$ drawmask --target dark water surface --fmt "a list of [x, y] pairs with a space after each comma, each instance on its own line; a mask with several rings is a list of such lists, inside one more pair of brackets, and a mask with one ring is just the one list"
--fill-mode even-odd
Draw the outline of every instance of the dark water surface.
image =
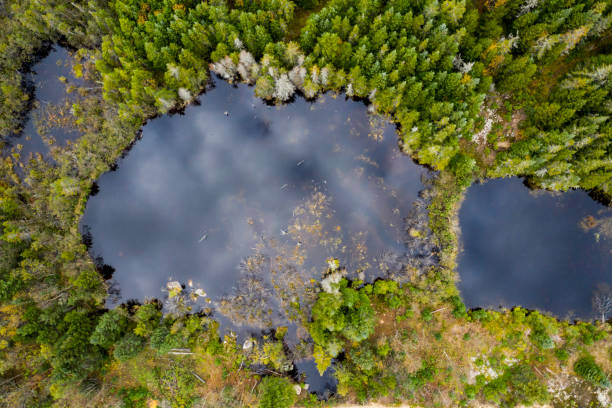
[[[390, 253], [404, 253], [404, 220], [423, 185], [420, 178], [425, 171], [399, 152], [395, 129], [379, 118], [368, 115], [366, 105], [327, 94], [313, 104], [302, 99], [281, 107], [268, 107], [253, 95], [253, 89], [243, 85], [235, 87], [217, 79], [216, 86], [201, 97], [201, 106], [189, 106], [184, 115], [165, 116], [154, 120], [144, 127], [142, 138], [119, 163], [117, 170], [103, 175], [99, 180], [99, 194], [90, 198], [83, 222], [93, 238], [92, 253], [116, 270], [113, 277], [120, 291], [119, 300], [160, 297], [169, 280], [192, 283], [194, 288], [202, 288], [213, 301], [237, 288], [251, 293], [273, 277], [270, 288], [302, 285], [312, 277], [318, 278], [327, 267], [327, 259], [334, 256], [351, 271], [362, 271], [365, 277], [376, 275], [381, 260], [393, 258]], [[255, 276], [251, 281], [237, 283], [244, 274]], [[252, 312], [258, 305], [254, 302], [243, 305]]]
[[[22, 132], [9, 138], [8, 141], [9, 145], [14, 147], [18, 144], [22, 145], [21, 155], [22, 161], [26, 161], [31, 154], [38, 153], [46, 154], [49, 150], [48, 143], [49, 138], [54, 138], [54, 143], [62, 144], [66, 141], [77, 137], [79, 133], [58, 125], [54, 125], [48, 119], [52, 106], [61, 104], [66, 98], [65, 85], [59, 78], [63, 77], [76, 83], [71, 74], [70, 55], [66, 49], [55, 45], [46, 56], [32, 67], [31, 71], [26, 76], [26, 81], [32, 85], [34, 90], [34, 99], [31, 110], [28, 115]], [[38, 124], [44, 124], [45, 132], [41, 135], [38, 130]]]
[[529, 190], [518, 178], [493, 180], [470, 187], [460, 211], [460, 221], [463, 249], [459, 259], [460, 289], [467, 307], [521, 306], [551, 312], [559, 317], [577, 317], [589, 319], [595, 316], [591, 302], [594, 291], [600, 290], [607, 291], [606, 285], [612, 286], [612, 210], [594, 201], [583, 191], [556, 193]]
[[338, 381], [335, 376], [335, 372], [333, 363], [321, 376], [319, 373], [315, 361], [311, 359], [295, 362], [296, 368], [303, 378], [302, 381], [309, 386], [308, 390], [316, 394], [319, 399], [327, 400], [336, 389]]

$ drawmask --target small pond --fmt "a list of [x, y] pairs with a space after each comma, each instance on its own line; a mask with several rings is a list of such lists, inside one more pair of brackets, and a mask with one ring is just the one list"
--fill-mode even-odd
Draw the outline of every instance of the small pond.
[[319, 399], [327, 400], [336, 389], [338, 381], [335, 376], [335, 372], [333, 363], [321, 376], [319, 373], [315, 362], [312, 358], [307, 360], [304, 360], [295, 362], [295, 367], [300, 375], [300, 379], [309, 385], [309, 389], [312, 393], [316, 394]]
[[14, 147], [19, 143], [22, 147], [21, 154], [22, 162], [26, 161], [31, 154], [38, 153], [46, 154], [49, 150], [49, 142], [61, 144], [68, 140], [74, 139], [78, 136], [78, 132], [72, 130], [67, 126], [62, 126], [62, 119], [59, 114], [62, 105], [66, 99], [66, 84], [60, 78], [71, 81], [76, 84], [81, 82], [74, 79], [71, 73], [71, 56], [65, 48], [54, 46], [49, 50], [48, 54], [32, 67], [31, 71], [26, 74], [25, 83], [32, 88], [34, 97], [30, 111], [27, 116], [21, 132], [8, 138], [8, 145]]
[[586, 192], [580, 190], [557, 193], [528, 189], [519, 178], [493, 180], [470, 187], [460, 211], [461, 238], [463, 250], [459, 258], [460, 289], [467, 307], [519, 306], [550, 312], [559, 317], [591, 319], [596, 315], [591, 303], [594, 293], [609, 292], [612, 285], [612, 211], [591, 199]]
[[307, 296], [300, 288], [312, 284], [311, 279], [320, 279], [330, 257], [338, 258], [342, 266], [368, 280], [380, 275], [382, 271], [400, 271], [407, 253], [405, 217], [413, 211], [413, 204], [423, 186], [421, 178], [428, 172], [399, 151], [395, 129], [380, 117], [368, 115], [366, 105], [339, 96], [325, 95], [313, 103], [300, 98], [284, 107], [269, 106], [254, 96], [253, 89], [245, 85], [235, 86], [216, 79], [199, 104], [188, 106], [184, 113], [157, 118], [144, 127], [142, 137], [119, 163], [116, 170], [105, 174], [98, 180], [99, 192], [90, 198], [82, 224], [84, 230], [92, 239], [91, 253], [107, 272], [113, 270], [115, 301], [161, 297], [169, 281], [178, 281], [220, 306], [233, 321], [254, 325], [267, 304], [262, 298], [265, 293], [278, 300], [278, 308]]

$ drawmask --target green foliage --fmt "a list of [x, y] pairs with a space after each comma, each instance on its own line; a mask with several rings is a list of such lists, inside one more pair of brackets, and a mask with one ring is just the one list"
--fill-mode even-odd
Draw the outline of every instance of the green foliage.
[[558, 361], [564, 362], [568, 360], [569, 358], [569, 353], [566, 349], [562, 348], [557, 348], [559, 349], [555, 349], [555, 356], [560, 360]]
[[384, 300], [387, 305], [392, 309], [396, 309], [403, 305], [402, 292], [397, 282], [389, 280], [377, 280], [373, 287], [373, 293]]
[[133, 318], [136, 322], [136, 326], [134, 329], [134, 333], [143, 337], [149, 337], [159, 324], [162, 315], [157, 303], [145, 303], [145, 304], [138, 306]]
[[377, 346], [376, 351], [377, 355], [381, 357], [385, 357], [390, 353], [392, 349], [390, 345], [386, 342], [382, 343]]
[[150, 346], [160, 354], [164, 354], [172, 349], [177, 348], [181, 348], [184, 344], [184, 340], [180, 336], [175, 333], [171, 333], [171, 330], [165, 325], [161, 325], [152, 332], [150, 339]]
[[391, 348], [385, 343], [376, 347], [366, 340], [357, 346], [352, 348], [347, 351], [347, 360], [340, 363], [336, 369], [336, 376], [338, 380], [338, 391], [340, 395], [346, 395], [351, 391], [356, 392], [360, 401], [364, 401], [370, 398], [387, 395], [397, 387], [397, 379], [391, 374], [386, 373], [384, 367], [384, 358], [390, 355]]
[[519, 364], [505, 369], [504, 374], [484, 385], [482, 389], [484, 395], [488, 400], [498, 404], [503, 407], [512, 407], [520, 404], [525, 405], [542, 404], [548, 401], [549, 397], [546, 385], [541, 382], [536, 375], [532, 367], [526, 364]]
[[550, 349], [554, 348], [554, 343], [549, 333], [549, 329], [547, 328], [546, 321], [539, 313], [535, 312], [529, 315], [528, 320], [531, 327], [530, 339], [538, 348], [543, 350]]
[[295, 2], [297, 6], [298, 6], [303, 9], [313, 9], [317, 7], [320, 1], [321, 0], [296, 0]]
[[412, 374], [408, 376], [407, 384], [410, 389], [416, 390], [422, 387], [429, 382], [433, 380], [437, 370], [434, 364], [430, 361], [422, 361], [422, 367]]
[[273, 369], [280, 372], [287, 372], [294, 368], [291, 361], [285, 353], [282, 341], [266, 340], [262, 346], [258, 347], [253, 357], [253, 363], [268, 365]]
[[113, 353], [115, 358], [120, 361], [126, 361], [135, 356], [141, 351], [142, 351], [145, 345], [145, 339], [139, 336], [132, 333], [129, 333], [119, 340], [115, 346]]
[[116, 102], [124, 112], [138, 111], [150, 115], [168, 110], [187, 101], [201, 91], [208, 77], [208, 64], [240, 49], [235, 45], [240, 42], [257, 57], [261, 57], [266, 44], [281, 39], [293, 14], [293, 4], [285, 0], [242, 1], [234, 3], [231, 10], [225, 2], [205, 3], [194, 0], [185, 1], [180, 4], [170, 0], [155, 0], [147, 3], [131, 0], [116, 0], [110, 3], [109, 9], [102, 8], [95, 15], [99, 21], [110, 28], [111, 32], [103, 38], [101, 58], [95, 63], [102, 75], [105, 99]]
[[592, 355], [586, 355], [581, 357], [575, 362], [573, 367], [574, 371], [578, 376], [595, 385], [600, 387], [609, 388], [610, 386], [610, 382], [608, 377], [595, 361]]
[[578, 329], [580, 334], [580, 338], [583, 344], [587, 345], [591, 345], [595, 342], [603, 339], [607, 335], [604, 331], [599, 329], [590, 323], [584, 322], [580, 322], [575, 325]]
[[99, 320], [94, 331], [89, 340], [93, 344], [98, 345], [105, 348], [109, 348], [113, 345], [126, 333], [128, 324], [127, 318], [124, 311], [119, 308], [111, 310], [103, 314]]
[[475, 170], [476, 164], [475, 160], [465, 155], [466, 154], [459, 153], [453, 157], [449, 163], [448, 168], [456, 177], [458, 185], [462, 187], [468, 187], [472, 182], [473, 174]]
[[427, 307], [421, 310], [421, 316], [422, 320], [426, 322], [430, 322], [433, 318], [433, 314], [431, 308]]
[[156, 366], [153, 371], [158, 391], [164, 399], [167, 399], [173, 407], [190, 407], [195, 401], [197, 397], [195, 394], [195, 378], [189, 368], [186, 365], [172, 364], [168, 367], [161, 368]]
[[469, 311], [469, 315], [472, 320], [477, 321], [481, 321], [485, 322], [490, 320], [490, 316], [487, 310], [483, 309], [474, 309]]
[[[53, 352], [51, 363], [54, 369], [54, 375], [58, 381], [65, 382], [77, 381], [96, 371], [101, 366], [102, 355], [97, 347], [93, 346], [89, 343], [89, 338], [94, 326], [94, 318], [86, 313], [74, 310], [65, 314], [62, 319], [55, 324], [49, 324], [39, 332], [39, 342], [52, 344]], [[50, 335], [49, 330], [58, 331], [59, 335]]]
[[259, 407], [262, 408], [290, 408], [295, 403], [296, 394], [291, 383], [286, 378], [270, 377], [264, 377], [258, 387], [258, 391], [260, 396]]
[[498, 6], [485, 8], [479, 17], [480, 23], [470, 27], [461, 54], [480, 59], [486, 73], [492, 75], [498, 89], [503, 92], [512, 92], [513, 103], [523, 106], [527, 117], [523, 127], [521, 141], [514, 143], [509, 149], [497, 155], [496, 168], [489, 173], [495, 176], [514, 174], [528, 175], [532, 185], [555, 190], [565, 190], [572, 188], [596, 189], [609, 197], [612, 186], [612, 168], [604, 161], [612, 143], [609, 106], [602, 102], [610, 99], [611, 82], [605, 78], [610, 76], [609, 66], [612, 56], [605, 32], [610, 28], [611, 6], [589, 0], [578, 0], [562, 3], [548, 1], [528, 8], [521, 0], [509, 0]]
[[[459, 152], [459, 139], [470, 136], [486, 90], [480, 86], [479, 79], [467, 72], [457, 72], [453, 63], [465, 32], [462, 26], [465, 10], [465, 2], [409, 2], [398, 0], [388, 2], [332, 0], [319, 12], [311, 16], [302, 32], [300, 44], [308, 56], [306, 64], [310, 75], [309, 80], [322, 87], [345, 88], [349, 96], [368, 97], [380, 113], [390, 114], [400, 127], [404, 148], [420, 162], [438, 169], [449, 168], [459, 174], [465, 184], [470, 179], [474, 162]], [[329, 72], [327, 83], [312, 73], [324, 70]]]
[[135, 388], [123, 388], [119, 390], [119, 394], [122, 399], [122, 408], [147, 408], [147, 400], [150, 395], [149, 391], [144, 387], [140, 386]]
[[447, 300], [452, 304], [453, 308], [453, 312], [452, 310], [453, 315], [457, 318], [462, 318], [467, 316], [468, 315], [467, 310], [465, 305], [459, 296], [456, 295], [452, 296]]
[[467, 384], [464, 389], [464, 391], [465, 397], [469, 400], [474, 399], [476, 396], [478, 392], [478, 388], [476, 385], [468, 384]]
[[333, 292], [320, 292], [315, 304], [312, 309], [312, 321], [309, 325], [308, 329], [315, 343], [315, 356], [318, 360], [317, 367], [322, 374], [327, 367], [326, 363], [341, 352], [346, 341], [358, 343], [368, 338], [373, 332], [375, 323], [374, 316], [374, 311], [371, 305], [370, 299], [363, 288], [358, 290], [348, 287], [348, 281], [344, 278], [337, 284], [331, 284], [338, 287]]
[[541, 327], [534, 329], [530, 335], [532, 341], [538, 348], [543, 349], [550, 349], [554, 347], [554, 343], [551, 338], [547, 333], [544, 328]]

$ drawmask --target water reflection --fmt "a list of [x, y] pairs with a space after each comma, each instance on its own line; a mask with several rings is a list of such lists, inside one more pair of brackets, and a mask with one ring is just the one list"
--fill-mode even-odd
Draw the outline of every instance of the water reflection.
[[298, 378], [303, 383], [308, 385], [308, 391], [317, 395], [318, 399], [327, 400], [336, 390], [338, 381], [335, 376], [335, 370], [333, 365], [328, 368], [321, 376], [319, 373], [315, 361], [311, 359], [296, 361], [295, 363], [295, 367], [298, 374]]
[[541, 191], [531, 191], [524, 186], [520, 179], [492, 180], [484, 184], [472, 186], [469, 190], [460, 212], [460, 222], [464, 250], [459, 258], [460, 290], [468, 307], [507, 306], [519, 305], [551, 312], [560, 317], [572, 317], [591, 318], [595, 315], [592, 306], [593, 293], [603, 284], [612, 284], [612, 236], [607, 232], [612, 230], [612, 211], [594, 201], [583, 191], [572, 191], [557, 194]]
[[328, 257], [335, 257], [352, 272], [364, 278], [380, 276], [381, 263], [398, 264], [406, 255], [404, 217], [414, 211], [413, 204], [422, 188], [421, 177], [426, 171], [398, 151], [395, 129], [378, 118], [367, 115], [363, 104], [327, 95], [313, 104], [301, 99], [284, 107], [269, 107], [253, 96], [252, 88], [216, 81], [216, 86], [202, 97], [201, 106], [188, 106], [184, 115], [162, 117], [145, 126], [142, 138], [119, 164], [118, 169], [102, 176], [99, 181], [100, 192], [89, 200], [83, 224], [88, 226], [93, 237], [92, 253], [116, 269], [114, 276], [121, 290], [120, 299], [159, 297], [169, 279], [184, 282], [192, 281], [193, 287], [203, 289], [234, 322], [257, 326], [272, 324], [279, 313], [291, 318], [296, 303], [308, 304], [312, 299], [313, 278], [317, 279], [325, 269]]
[[26, 82], [32, 86], [34, 98], [31, 110], [28, 115], [21, 132], [8, 138], [7, 143], [9, 147], [22, 146], [21, 151], [22, 162], [26, 161], [31, 154], [38, 153], [46, 154], [49, 150], [49, 144], [57, 143], [61, 144], [77, 137], [78, 133], [65, 124], [69, 117], [66, 113], [66, 108], [62, 105], [66, 98], [66, 81], [68, 80], [76, 84], [82, 83], [71, 76], [70, 55], [66, 49], [61, 47], [53, 47], [45, 57], [32, 67], [31, 71], [26, 76]]

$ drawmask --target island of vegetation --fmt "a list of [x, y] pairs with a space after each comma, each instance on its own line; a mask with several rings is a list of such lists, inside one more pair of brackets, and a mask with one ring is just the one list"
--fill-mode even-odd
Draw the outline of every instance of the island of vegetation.
[[[3, 144], [0, 181], [0, 407], [308, 407], [374, 403], [422, 407], [495, 406], [611, 407], [612, 343], [612, 299], [603, 295], [596, 298], [597, 320], [570, 322], [520, 307], [507, 310], [466, 309], [457, 290], [456, 260], [459, 249], [457, 214], [464, 192], [476, 179], [522, 176], [531, 187], [560, 191], [580, 188], [607, 205], [612, 197], [612, 3], [601, 0], [119, 0], [4, 0], [0, 5], [0, 138]], [[409, 156], [436, 172], [427, 189], [425, 228], [409, 230], [414, 237], [426, 235], [436, 245], [438, 262], [424, 269], [406, 265], [403, 279], [364, 282], [332, 256], [321, 269], [321, 278], [286, 304], [291, 325], [307, 331], [309, 339], [297, 350], [286, 347], [287, 326], [270, 327], [243, 342], [228, 332], [221, 338], [219, 323], [209, 311], [189, 309], [190, 289], [179, 284], [168, 288], [174, 307], [167, 311], [157, 299], [106, 309], [107, 286], [78, 226], [95, 183], [138, 140], [142, 126], [156, 116], [179, 111], [203, 93], [211, 75], [253, 85], [255, 95], [272, 103], [283, 104], [297, 95], [312, 99], [327, 92], [366, 101], [373, 111], [397, 125], [400, 148]], [[80, 133], [73, 143], [51, 146], [49, 154], [24, 157], [10, 139], [20, 133], [34, 100], [26, 73], [53, 44], [71, 50], [74, 81], [64, 78], [71, 103], [59, 108], [62, 124]], [[333, 363], [338, 390], [325, 401], [310, 393], [303, 380], [295, 375], [294, 361], [313, 357], [321, 373]]]

